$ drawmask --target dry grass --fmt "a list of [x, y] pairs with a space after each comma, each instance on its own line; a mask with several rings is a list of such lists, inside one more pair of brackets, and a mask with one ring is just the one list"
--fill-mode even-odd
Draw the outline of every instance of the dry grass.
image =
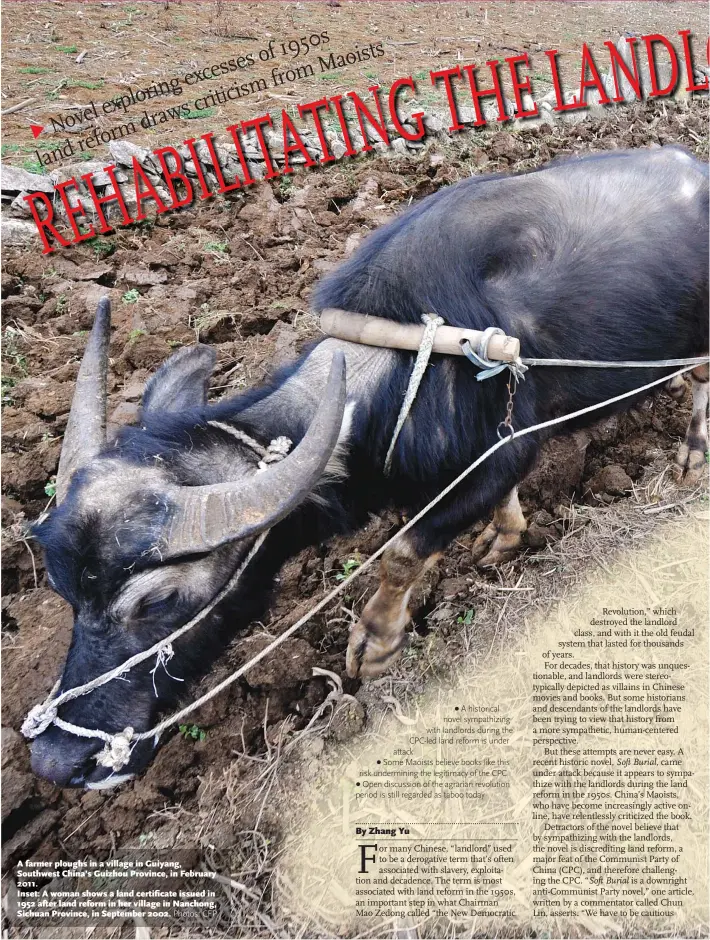
[[[697, 494], [668, 511], [673, 516], [658, 526], [646, 497], [670, 497], [661, 478], [636, 491], [636, 498], [610, 509], [573, 510], [565, 537], [500, 587], [515, 589], [501, 595], [494, 587], [482, 596], [475, 627], [463, 627], [458, 650], [448, 645], [444, 662], [431, 648], [398, 668], [397, 674], [368, 686], [369, 728], [361, 740], [332, 755], [332, 763], [315, 784], [306, 787], [291, 820], [286, 856], [279, 868], [279, 905], [299, 912], [308, 935], [331, 936], [346, 929], [348, 936], [392, 936], [403, 924], [354, 917], [354, 877], [357, 855], [354, 825], [406, 824], [429, 845], [446, 836], [459, 839], [506, 837], [513, 841], [515, 861], [506, 868], [503, 885], [513, 891], [516, 918], [455, 924], [435, 915], [419, 924], [419, 937], [524, 936], [529, 929], [533, 822], [531, 757], [543, 754], [533, 740], [530, 695], [533, 669], [545, 668], [542, 653], [571, 637], [574, 627], [586, 627], [603, 606], [644, 607], [659, 604], [679, 608], [679, 624], [697, 627], [685, 650], [658, 650], [641, 657], [641, 662], [690, 662], [690, 669], [682, 674], [688, 697], [672, 745], [685, 747], [685, 768], [694, 772], [686, 795], [693, 808], [693, 821], [673, 837], [685, 849], [680, 868], [695, 891], [678, 917], [639, 923], [631, 918], [553, 917], [534, 924], [546, 936], [701, 936], [707, 928], [706, 836], [707, 660], [702, 627], [707, 618], [707, 512], [705, 499]], [[486, 792], [482, 800], [410, 800], [356, 799], [355, 783], [376, 768], [375, 762], [408, 745], [409, 735], [437, 725], [455, 705], [498, 705], [511, 726], [508, 743], [450, 747], [448, 757], [508, 759], [510, 789]], [[669, 736], [655, 735], [639, 740], [611, 733], [580, 737], [581, 744], [599, 747], [668, 746]], [[446, 757], [447, 746], [416, 745], [414, 757]], [[404, 684], [409, 672], [410, 688], [423, 689], [417, 680], [433, 672], [441, 678], [423, 691], [406, 692]], [[573, 651], [592, 669], [597, 650]]]
[[[649, 475], [629, 498], [605, 508], [570, 505], [564, 514], [564, 533], [561, 540], [500, 569], [496, 580], [474, 576], [476, 613], [472, 624], [442, 624], [426, 636], [416, 636], [408, 654], [390, 675], [364, 684], [353, 701], [332, 676], [331, 693], [306, 728], [296, 733], [287, 722], [265, 733], [267, 753], [249, 756], [245, 745], [227, 771], [204, 778], [195, 813], [178, 806], [165, 812], [174, 818], [160, 829], [162, 846], [188, 832], [215, 871], [228, 872], [217, 912], [191, 924], [189, 936], [290, 937], [517, 937], [529, 935], [533, 828], [531, 756], [541, 749], [533, 744], [530, 695], [532, 670], [543, 665], [542, 654], [605, 606], [675, 606], [699, 628], [706, 621], [708, 504], [702, 487], [690, 492], [676, 488], [665, 471]], [[422, 921], [354, 918], [355, 824], [401, 824], [430, 845], [434, 838], [509, 838], [515, 860], [505, 870], [503, 886], [511, 891], [515, 917], [470, 923], [433, 915]], [[434, 726], [455, 705], [500, 705], [500, 717], [510, 719], [507, 744], [491, 743], [489, 735], [468, 750], [457, 746], [455, 756], [505, 758], [508, 762], [510, 788], [485, 791], [483, 800], [388, 800], [356, 797], [356, 783], [397, 747], [406, 747], [409, 734]], [[694, 771], [688, 792], [695, 819], [676, 836], [685, 849], [682, 870], [695, 890], [679, 918], [644, 923], [642, 933], [634, 920], [590, 917], [535, 919], [534, 926], [541, 936], [704, 936], [707, 928], [706, 834], [707, 792], [707, 654], [697, 635], [694, 647], [678, 652], [658, 651], [653, 661], [689, 660], [692, 668], [684, 674], [688, 697], [679, 725], [687, 769]], [[365, 705], [367, 712], [367, 731], [338, 745], [334, 739], [338, 716]], [[614, 746], [614, 735], [594, 736], [593, 746]], [[435, 756], [437, 747], [423, 744], [414, 756]], [[186, 936], [176, 923], [164, 936]]]

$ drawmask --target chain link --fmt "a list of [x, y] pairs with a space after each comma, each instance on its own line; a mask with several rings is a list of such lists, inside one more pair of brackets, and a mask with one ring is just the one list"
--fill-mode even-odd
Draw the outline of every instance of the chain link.
[[497, 428], [497, 435], [500, 440], [513, 436], [515, 432], [513, 424], [514, 396], [517, 390], [517, 379], [513, 372], [510, 372], [507, 384], [508, 394], [508, 399], [506, 407], [506, 415], [504, 421], [500, 422]]

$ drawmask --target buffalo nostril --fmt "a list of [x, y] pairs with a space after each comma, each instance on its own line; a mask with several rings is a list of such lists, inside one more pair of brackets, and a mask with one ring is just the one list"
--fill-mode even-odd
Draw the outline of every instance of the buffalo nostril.
[[82, 764], [75, 767], [74, 775], [71, 778], [66, 786], [71, 787], [85, 787], [87, 782], [87, 778], [92, 771], [96, 769], [96, 753], [93, 752], [85, 758]]
[[59, 759], [59, 754], [39, 737], [33, 743], [31, 749], [31, 766], [35, 774], [59, 786], [66, 786], [74, 773], [74, 764], [68, 766]]
[[101, 749], [102, 742], [91, 739], [73, 739], [64, 734], [58, 735], [52, 731], [44, 733], [33, 741], [31, 751], [31, 763], [33, 771], [39, 776], [61, 787], [77, 787], [85, 785], [85, 777], [94, 766], [96, 753]]

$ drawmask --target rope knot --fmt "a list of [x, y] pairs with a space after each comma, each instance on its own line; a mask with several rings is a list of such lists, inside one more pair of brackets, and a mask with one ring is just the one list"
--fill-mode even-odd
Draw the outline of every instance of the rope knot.
[[21, 727], [21, 732], [24, 737], [28, 739], [32, 739], [38, 736], [52, 724], [57, 717], [57, 707], [49, 703], [45, 702], [34, 706], [27, 715]]
[[258, 467], [258, 472], [266, 470], [268, 466], [281, 460], [288, 455], [292, 442], [288, 437], [280, 436], [270, 442], [263, 457], [259, 462]]
[[502, 329], [495, 327], [488, 327], [483, 333], [479, 344], [476, 350], [473, 349], [468, 339], [461, 339], [460, 344], [464, 355], [478, 368], [482, 370], [476, 375], [477, 381], [483, 381], [496, 375], [507, 368], [517, 381], [522, 381], [525, 377], [524, 373], [528, 370], [519, 355], [515, 360], [501, 362], [488, 360], [488, 347], [493, 335], [506, 335]]
[[172, 659], [175, 654], [172, 642], [167, 642], [164, 647], [158, 650], [155, 665], [151, 672], [155, 696], [158, 697], [156, 682], [156, 676], [157, 670], [161, 667], [170, 678], [176, 681], [184, 682], [185, 680], [175, 676], [169, 672], [167, 665]]
[[127, 727], [124, 731], [113, 736], [109, 739], [97, 758], [97, 765], [110, 768], [115, 772], [119, 771], [123, 767], [129, 762], [132, 748], [130, 743], [135, 730], [131, 727]]

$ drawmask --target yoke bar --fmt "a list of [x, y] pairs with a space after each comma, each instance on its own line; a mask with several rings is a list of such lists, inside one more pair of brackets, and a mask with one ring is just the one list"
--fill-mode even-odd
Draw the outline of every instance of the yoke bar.
[[[425, 327], [418, 324], [400, 324], [383, 318], [327, 307], [321, 312], [320, 323], [321, 330], [330, 336], [351, 342], [372, 346], [415, 351], [420, 349]], [[478, 348], [484, 335], [484, 331], [441, 325], [436, 332], [432, 352], [449, 355], [464, 356], [460, 343], [467, 338], [473, 348]], [[487, 350], [488, 359], [504, 362], [513, 362], [520, 356], [520, 343], [517, 338], [504, 335], [495, 335], [490, 338]]]

